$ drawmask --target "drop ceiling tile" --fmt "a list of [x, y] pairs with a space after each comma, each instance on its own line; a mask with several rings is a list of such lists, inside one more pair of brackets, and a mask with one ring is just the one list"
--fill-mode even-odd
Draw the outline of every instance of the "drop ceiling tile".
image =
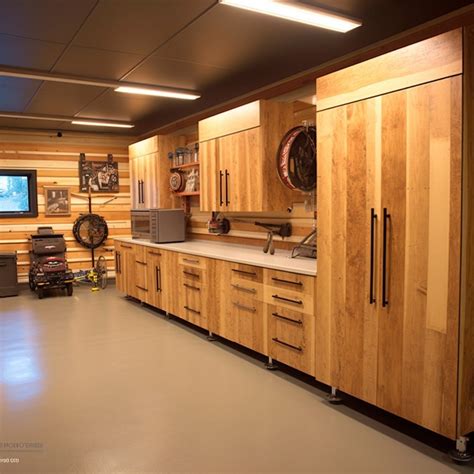
[[159, 111], [161, 105], [168, 102], [170, 100], [146, 96], [142, 96], [119, 93], [109, 90], [95, 100], [88, 106], [80, 112], [79, 117], [97, 118], [115, 120], [119, 121], [134, 122], [142, 117], [155, 111]]
[[228, 76], [229, 72], [222, 68], [195, 63], [164, 58], [153, 55], [149, 59], [126, 78], [127, 81], [196, 90], [202, 90], [214, 84]]
[[54, 68], [54, 72], [77, 75], [107, 79], [119, 79], [144, 57], [143, 55], [96, 49], [76, 46], [72, 46]]
[[0, 34], [0, 64], [3, 65], [45, 70], [49, 70], [57, 59], [63, 50], [65, 46], [60, 44], [35, 40]]
[[0, 33], [26, 37], [65, 44], [70, 41], [95, 4], [96, 0], [1, 0]]
[[102, 0], [84, 25], [74, 41], [75, 45], [140, 54], [148, 54], [207, 8], [215, 3], [215, 0]]
[[17, 112], [22, 112], [29, 101], [40, 85], [41, 81], [20, 78], [0, 77], [0, 111]]
[[28, 107], [27, 112], [40, 114], [57, 115], [73, 116], [82, 108], [88, 104], [104, 91], [107, 89], [103, 88], [87, 86], [74, 84], [50, 82], [44, 82], [36, 95]]

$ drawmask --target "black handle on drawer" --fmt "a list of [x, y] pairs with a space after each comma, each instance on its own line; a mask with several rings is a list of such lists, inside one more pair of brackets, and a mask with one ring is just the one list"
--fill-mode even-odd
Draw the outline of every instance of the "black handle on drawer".
[[304, 324], [302, 320], [295, 320], [279, 314], [277, 312], [273, 312], [272, 315], [277, 318], [293, 323], [300, 325]]
[[143, 265], [145, 265], [146, 267], [147, 263], [148, 262], [143, 262], [143, 261], [136, 260], [136, 263]]
[[162, 254], [158, 252], [151, 251], [147, 252], [151, 255], [156, 256], [162, 256]]
[[198, 287], [196, 287], [192, 285], [190, 285], [186, 283], [184, 283], [183, 286], [190, 289], [197, 291], [200, 291], [200, 288]]
[[241, 286], [237, 284], [231, 284], [232, 287], [237, 289], [237, 290], [249, 293], [256, 294], [257, 292], [258, 291], [254, 288], [249, 288]]
[[148, 292], [148, 289], [138, 285], [136, 285], [136, 289], [137, 288], [144, 291]]
[[132, 246], [130, 245], [121, 244], [121, 247], [128, 248], [128, 249], [132, 249]]
[[284, 346], [291, 348], [300, 352], [302, 352], [303, 348], [299, 346], [295, 346], [284, 341], [280, 340], [277, 338], [272, 338], [273, 341]]
[[189, 276], [191, 276], [195, 278], [200, 278], [200, 276], [201, 275], [197, 274], [183, 270], [183, 274], [185, 274]]
[[255, 272], [248, 271], [237, 269], [232, 269], [232, 271], [238, 273], [253, 276], [257, 276], [257, 273]]
[[186, 310], [199, 315], [201, 314], [201, 312], [191, 308], [185, 305], [184, 308], [185, 310], [186, 308]]
[[272, 298], [287, 302], [295, 304], [302, 305], [303, 303], [303, 301], [299, 300], [295, 300], [280, 296], [276, 294], [271, 296], [273, 297]]
[[201, 262], [197, 259], [193, 259], [185, 258], [183, 257], [182, 261], [192, 263], [198, 264]]
[[303, 286], [303, 282], [298, 281], [294, 281], [282, 279], [276, 277], [272, 277], [272, 280], [276, 282], [282, 283], [295, 285], [298, 286]]
[[233, 305], [240, 309], [255, 313], [258, 310], [254, 307], [249, 307], [241, 304], [237, 302], [233, 302]]

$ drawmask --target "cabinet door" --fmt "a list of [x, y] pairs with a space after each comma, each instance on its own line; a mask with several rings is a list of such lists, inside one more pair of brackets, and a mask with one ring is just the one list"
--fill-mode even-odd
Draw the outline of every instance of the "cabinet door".
[[[370, 277], [371, 265], [375, 273], [380, 261], [377, 252], [371, 252], [371, 209], [378, 210], [380, 198], [379, 168], [380, 128], [380, 99], [376, 98], [320, 112], [317, 116], [318, 138], [318, 184], [317, 188], [318, 218], [318, 267], [316, 312], [315, 371], [317, 379], [359, 398], [375, 404], [377, 388], [377, 319], [378, 299], [371, 304]], [[381, 237], [374, 232], [374, 240], [378, 241]], [[376, 272], [372, 286], [375, 293]]]
[[218, 139], [219, 170], [222, 174], [218, 176], [223, 182], [223, 210], [234, 212], [249, 212], [262, 210], [262, 187], [261, 176], [262, 168], [261, 129], [259, 127], [226, 136]]
[[218, 160], [218, 139], [214, 139], [203, 142], [199, 144], [200, 174], [200, 187], [201, 191], [200, 200], [200, 210], [207, 212], [220, 210], [223, 203], [222, 199], [223, 185], [223, 181], [219, 174], [220, 170]]
[[142, 200], [145, 208], [155, 208], [160, 207], [159, 198], [159, 191], [158, 186], [157, 165], [158, 153], [154, 153], [140, 157], [142, 174]]
[[378, 384], [377, 405], [448, 437], [456, 437], [457, 364], [459, 301], [461, 202], [461, 77], [457, 76], [387, 95], [382, 98], [381, 187], [381, 212], [386, 214], [385, 222], [381, 222], [382, 238], [385, 228], [386, 242], [381, 242], [386, 264], [381, 279], [384, 300], [379, 314]]
[[146, 257], [147, 265], [147, 289], [146, 302], [151, 305], [164, 311], [167, 310], [164, 303], [165, 299], [163, 295], [165, 289], [164, 281], [166, 278], [166, 270], [163, 263], [164, 261], [162, 250], [153, 248], [147, 248], [147, 253]]
[[130, 183], [131, 201], [131, 205], [132, 209], [137, 209], [142, 207], [141, 200], [141, 171], [140, 167], [139, 158], [135, 157], [129, 161], [130, 173]]

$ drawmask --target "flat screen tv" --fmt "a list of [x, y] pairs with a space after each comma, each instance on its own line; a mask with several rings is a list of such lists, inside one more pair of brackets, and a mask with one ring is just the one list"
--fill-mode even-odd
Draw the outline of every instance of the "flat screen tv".
[[0, 218], [13, 217], [36, 217], [38, 214], [37, 197], [37, 175], [36, 170], [4, 169], [0, 168]]

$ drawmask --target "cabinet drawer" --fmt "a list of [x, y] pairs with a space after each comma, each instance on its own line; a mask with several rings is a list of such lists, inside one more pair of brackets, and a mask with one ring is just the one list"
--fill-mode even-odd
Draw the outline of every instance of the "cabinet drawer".
[[193, 255], [183, 254], [179, 254], [178, 260], [178, 264], [186, 266], [195, 268], [206, 269], [207, 267], [207, 261], [208, 259], [204, 257], [198, 257]]
[[194, 267], [180, 266], [179, 272], [180, 282], [182, 283], [186, 282], [192, 284], [198, 285], [205, 284], [207, 279], [207, 272], [202, 269]]
[[118, 243], [118, 248], [122, 250], [126, 250], [133, 251], [135, 247], [135, 245], [127, 243], [121, 242]]
[[207, 308], [203, 303], [205, 300], [205, 295], [202, 294], [203, 291], [200, 287], [189, 284], [184, 284], [181, 290], [182, 294], [181, 299], [182, 304], [181, 313], [184, 319], [196, 325], [206, 329], [208, 328]]
[[233, 278], [230, 283], [230, 293], [233, 298], [243, 298], [254, 299], [258, 301], [263, 301], [263, 285], [259, 283], [252, 282], [244, 279]]
[[161, 249], [155, 248], [146, 247], [146, 252], [147, 258], [155, 258], [159, 260], [160, 260], [164, 257], [165, 253]]
[[263, 268], [254, 266], [235, 263], [230, 263], [231, 282], [235, 282], [237, 280], [259, 283], [263, 283]]
[[264, 276], [265, 285], [284, 290], [290, 290], [291, 292], [309, 295], [313, 296], [315, 285], [315, 277], [276, 270], [265, 269]]
[[251, 298], [239, 297], [233, 297], [229, 303], [230, 314], [226, 321], [226, 331], [230, 339], [246, 347], [261, 353], [265, 353], [264, 334], [264, 320], [263, 303]]
[[313, 295], [302, 293], [298, 291], [282, 289], [271, 286], [264, 286], [264, 302], [270, 305], [277, 305], [287, 310], [294, 311], [311, 315], [314, 315], [314, 304]]
[[268, 305], [267, 310], [269, 355], [274, 359], [306, 373], [314, 375], [313, 359], [314, 349], [314, 318], [309, 315], [289, 310], [284, 307], [273, 305]]

